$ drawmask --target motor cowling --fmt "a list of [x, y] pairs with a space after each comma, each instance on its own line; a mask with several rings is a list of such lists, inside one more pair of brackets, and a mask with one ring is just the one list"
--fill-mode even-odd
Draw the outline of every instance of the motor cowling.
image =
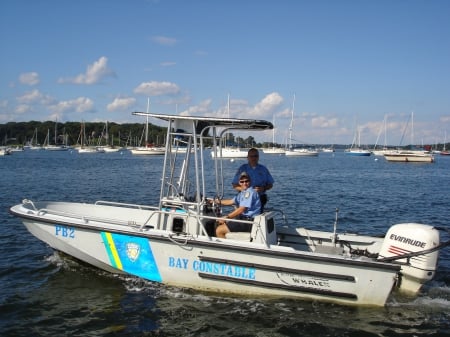
[[[399, 257], [403, 255], [425, 251], [434, 248], [440, 244], [440, 240], [439, 231], [433, 227], [428, 225], [414, 223], [394, 224], [388, 231], [382, 244], [378, 258], [381, 259], [392, 257]], [[430, 280], [434, 277], [437, 266], [439, 252], [437, 250], [430, 253], [409, 257], [401, 258], [394, 260], [404, 264], [401, 269], [399, 288], [406, 291], [417, 292], [420, 288], [422, 284]]]

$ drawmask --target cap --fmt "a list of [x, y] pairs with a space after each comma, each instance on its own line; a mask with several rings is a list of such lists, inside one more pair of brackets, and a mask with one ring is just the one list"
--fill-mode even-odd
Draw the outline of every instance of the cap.
[[246, 173], [245, 171], [241, 173], [239, 177], [239, 179], [246, 177], [246, 178], [250, 178], [248, 174], [247, 175], [247, 171]]

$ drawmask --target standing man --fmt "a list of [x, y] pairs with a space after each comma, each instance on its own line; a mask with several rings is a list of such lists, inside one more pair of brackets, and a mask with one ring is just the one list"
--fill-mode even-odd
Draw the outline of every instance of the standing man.
[[267, 203], [268, 198], [266, 192], [266, 191], [271, 189], [273, 186], [274, 180], [269, 171], [264, 165], [259, 164], [259, 151], [255, 148], [251, 148], [248, 152], [247, 158], [249, 162], [240, 166], [237, 171], [233, 179], [232, 184], [233, 188], [238, 191], [242, 191], [242, 187], [239, 183], [239, 177], [242, 172], [247, 172], [251, 179], [251, 186], [259, 195], [261, 202], [261, 213], [264, 209], [264, 205]]

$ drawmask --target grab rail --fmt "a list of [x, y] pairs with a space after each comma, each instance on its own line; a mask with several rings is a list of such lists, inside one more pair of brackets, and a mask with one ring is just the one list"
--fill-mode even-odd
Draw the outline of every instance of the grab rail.
[[114, 202], [102, 200], [99, 200], [95, 202], [95, 205], [104, 205], [109, 206], [109, 205], [113, 206], [132, 207], [137, 208], [135, 209], [152, 210], [158, 210], [158, 207], [154, 206], [145, 205], [133, 204], [126, 203]]

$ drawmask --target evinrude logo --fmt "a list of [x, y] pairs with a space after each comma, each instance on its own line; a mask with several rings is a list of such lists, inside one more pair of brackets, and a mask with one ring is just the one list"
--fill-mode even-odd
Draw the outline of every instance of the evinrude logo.
[[133, 262], [134, 262], [138, 259], [140, 252], [140, 245], [139, 245], [135, 243], [127, 243], [126, 248], [127, 246], [126, 251], [127, 257]]
[[424, 242], [401, 236], [395, 234], [391, 234], [390, 239], [396, 241], [410, 245], [417, 247], [424, 248], [425, 248], [426, 244], [426, 242]]

